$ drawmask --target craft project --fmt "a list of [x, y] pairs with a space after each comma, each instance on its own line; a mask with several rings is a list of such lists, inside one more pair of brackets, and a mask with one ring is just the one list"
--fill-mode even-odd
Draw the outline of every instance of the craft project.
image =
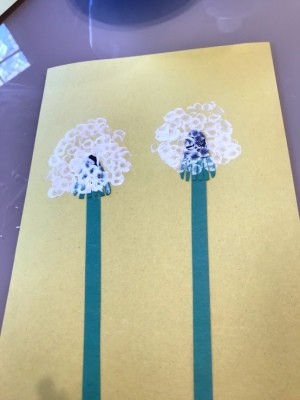
[[51, 400], [56, 395], [62, 400], [290, 400], [299, 400], [300, 362], [299, 348], [300, 310], [300, 229], [298, 212], [270, 47], [267, 42], [193, 50], [118, 59], [78, 63], [48, 69], [10, 288], [0, 341], [0, 398], [6, 400]]
[[162, 160], [180, 174], [181, 178], [192, 182], [192, 200], [191, 204], [192, 220], [192, 258], [193, 280], [193, 350], [194, 372], [194, 400], [213, 400], [211, 342], [210, 303], [209, 274], [209, 258], [207, 222], [207, 204], [206, 181], [215, 177], [217, 166], [228, 163], [240, 155], [241, 147], [236, 140], [232, 140], [233, 127], [223, 116], [224, 112], [222, 108], [218, 107], [214, 101], [205, 104], [197, 103], [184, 109], [178, 108], [167, 113], [164, 118], [164, 123], [155, 131], [155, 138], [159, 143], [157, 147], [151, 146], [152, 152], [157, 152]]
[[111, 195], [111, 185], [116, 186], [121, 185], [124, 181], [124, 174], [130, 170], [130, 163], [127, 159], [129, 152], [126, 147], [120, 145], [117, 141], [123, 141], [126, 132], [120, 130], [112, 130], [103, 117], [79, 125], [67, 132], [64, 138], [60, 140], [49, 160], [50, 171], [48, 177], [52, 184], [47, 195], [52, 198], [62, 195], [66, 192], [87, 200], [86, 223], [85, 272], [85, 302], [84, 335], [83, 380], [82, 400], [97, 400], [101, 398], [100, 365], [101, 287], [101, 197]]

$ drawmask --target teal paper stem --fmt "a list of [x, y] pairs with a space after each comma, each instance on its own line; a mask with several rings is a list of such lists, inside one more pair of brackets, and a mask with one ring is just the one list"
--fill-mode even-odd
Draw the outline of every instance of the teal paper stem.
[[207, 210], [206, 181], [192, 180], [192, 266], [193, 270], [192, 274], [193, 278], [193, 337], [194, 359], [194, 400], [213, 400], [212, 375], [211, 335], [210, 310], [209, 266], [208, 247]]
[[86, 199], [87, 204], [86, 223], [86, 247], [85, 270], [85, 303], [84, 326], [84, 343], [83, 366], [83, 375], [82, 400], [100, 400], [101, 396], [100, 361], [100, 337], [101, 315], [101, 197], [95, 197], [93, 196]]

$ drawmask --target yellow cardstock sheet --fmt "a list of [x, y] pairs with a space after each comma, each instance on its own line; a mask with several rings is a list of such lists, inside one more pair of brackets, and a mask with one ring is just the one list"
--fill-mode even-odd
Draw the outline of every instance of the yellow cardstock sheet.
[[214, 400], [300, 400], [300, 234], [298, 213], [270, 48], [266, 42], [186, 51], [129, 58], [88, 62], [53, 68], [48, 71], [7, 307], [0, 342], [0, 398], [4, 400], [81, 400], [83, 354], [84, 276], [86, 202], [67, 194], [54, 199], [46, 197], [50, 182], [45, 179], [49, 168], [47, 162], [57, 143], [68, 130], [91, 119], [104, 117], [112, 129], [122, 129], [127, 133], [123, 143], [130, 150], [132, 167], [121, 186], [113, 187], [111, 195], [102, 199], [102, 271], [101, 382], [102, 400], [193, 400], [193, 344], [191, 252], [191, 184], [184, 181], [149, 148], [155, 141], [155, 131], [162, 123], [164, 115], [170, 110], [212, 100], [224, 109], [226, 117], [233, 125], [233, 135], [242, 147], [241, 155], [227, 165], [218, 167], [216, 178], [207, 183]]

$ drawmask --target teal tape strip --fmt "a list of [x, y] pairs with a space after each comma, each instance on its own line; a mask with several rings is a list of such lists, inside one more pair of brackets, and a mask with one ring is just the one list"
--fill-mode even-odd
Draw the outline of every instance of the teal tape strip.
[[100, 400], [101, 396], [100, 365], [100, 343], [101, 303], [101, 197], [88, 197], [86, 200], [87, 204], [86, 223], [86, 247], [85, 270], [85, 304], [84, 327], [84, 343], [83, 366], [83, 377], [82, 400]]
[[192, 256], [193, 278], [193, 336], [194, 358], [194, 400], [213, 400], [212, 375], [211, 335], [210, 312], [209, 266], [208, 249], [207, 210], [206, 182], [197, 181], [192, 181]]

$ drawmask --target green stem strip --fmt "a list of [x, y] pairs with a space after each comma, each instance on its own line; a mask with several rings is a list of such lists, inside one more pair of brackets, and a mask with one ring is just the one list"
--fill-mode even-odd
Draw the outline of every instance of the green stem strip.
[[100, 356], [100, 338], [101, 316], [101, 197], [93, 197], [87, 197], [86, 230], [86, 247], [85, 270], [85, 303], [84, 326], [84, 343], [83, 366], [82, 400], [101, 400]]
[[193, 295], [193, 337], [194, 359], [194, 400], [213, 400], [212, 375], [211, 335], [210, 310], [209, 266], [208, 247], [207, 210], [206, 182], [202, 181], [192, 180], [192, 241]]

